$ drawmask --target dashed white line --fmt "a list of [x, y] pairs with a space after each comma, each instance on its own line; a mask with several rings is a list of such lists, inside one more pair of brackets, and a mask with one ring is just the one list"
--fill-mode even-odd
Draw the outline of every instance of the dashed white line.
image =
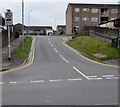
[[78, 81], [83, 79], [78, 78], [80, 79], [68, 79], [68, 81]]
[[79, 73], [84, 77], [87, 79], [89, 79], [89, 77], [88, 77], [80, 71], [75, 67], [73, 65], [73, 69], [77, 71]]
[[106, 77], [106, 79], [119, 79], [119, 77]]
[[18, 82], [10, 82], [10, 84], [16, 84]]
[[59, 80], [48, 80], [51, 82], [59, 82], [64, 80], [61, 79], [57, 79]]
[[0, 82], [0, 86], [1, 85], [5, 84], [5, 82]]
[[52, 44], [50, 42], [49, 40], [49, 44]]
[[102, 77], [113, 77], [115, 75], [102, 75]]
[[90, 78], [87, 80], [102, 80], [102, 78]]
[[59, 52], [55, 49], [57, 48], [54, 48], [55, 52]]
[[32, 83], [37, 83], [44, 82], [44, 80], [39, 80], [35, 81], [29, 81]]
[[51, 46], [52, 47], [53, 47], [52, 43]]
[[59, 56], [67, 63], [69, 63], [69, 61], [68, 61], [61, 55]]

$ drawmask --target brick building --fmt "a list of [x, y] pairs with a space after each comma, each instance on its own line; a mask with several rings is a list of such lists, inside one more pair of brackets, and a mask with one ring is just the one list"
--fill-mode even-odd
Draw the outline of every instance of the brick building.
[[112, 5], [114, 4], [85, 4], [69, 3], [66, 11], [66, 34], [69, 35], [73, 35], [75, 32], [76, 30], [76, 33], [79, 33], [84, 30], [84, 26], [96, 26], [100, 23], [103, 23], [107, 21], [113, 20], [119, 18], [120, 18], [120, 5], [116, 4]]

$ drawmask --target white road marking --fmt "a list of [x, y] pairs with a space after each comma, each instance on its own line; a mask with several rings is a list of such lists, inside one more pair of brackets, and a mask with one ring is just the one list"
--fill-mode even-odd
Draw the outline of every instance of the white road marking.
[[5, 82], [0, 82], [0, 86], [1, 85], [5, 84]]
[[86, 76], [89, 78], [96, 78], [98, 76]]
[[67, 41], [67, 38], [64, 39]]
[[65, 41], [66, 41], [64, 37], [63, 39]]
[[54, 47], [55, 52], [59, 52], [55, 49]]
[[39, 80], [35, 81], [30, 81], [31, 83], [35, 83], [44, 82], [44, 80]]
[[113, 77], [115, 75], [102, 75], [102, 77]]
[[77, 71], [79, 73], [84, 77], [87, 79], [89, 79], [86, 75], [81, 72], [75, 67], [73, 65], [73, 69]]
[[67, 63], [69, 63], [69, 61], [68, 61], [61, 55], [59, 56]]
[[52, 44], [50, 42], [49, 40], [49, 44]]
[[106, 77], [106, 79], [119, 79], [119, 77]]
[[90, 78], [87, 80], [102, 80], [102, 78]]
[[49, 37], [48, 40], [49, 42]]
[[52, 47], [53, 47], [52, 43], [51, 46]]
[[59, 80], [48, 80], [51, 82], [59, 82], [64, 80], [61, 79], [57, 79]]
[[68, 81], [74, 81], [83, 80], [79, 78], [80, 79], [68, 79]]
[[16, 84], [18, 82], [10, 82], [10, 84]]

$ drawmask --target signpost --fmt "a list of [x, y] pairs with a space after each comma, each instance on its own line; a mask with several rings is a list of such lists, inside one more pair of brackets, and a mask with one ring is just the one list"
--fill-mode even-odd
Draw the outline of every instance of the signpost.
[[12, 26], [13, 22], [13, 13], [9, 10], [8, 9], [6, 13], [5, 11], [5, 23], [8, 29], [8, 58], [10, 61], [11, 57], [11, 51], [10, 38], [10, 26]]

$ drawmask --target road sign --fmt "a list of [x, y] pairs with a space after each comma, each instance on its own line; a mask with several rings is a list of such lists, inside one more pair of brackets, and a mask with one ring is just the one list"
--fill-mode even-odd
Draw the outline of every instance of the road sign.
[[13, 13], [9, 10], [8, 9], [6, 13], [5, 11], [5, 24], [8, 25], [12, 25], [13, 23]]

